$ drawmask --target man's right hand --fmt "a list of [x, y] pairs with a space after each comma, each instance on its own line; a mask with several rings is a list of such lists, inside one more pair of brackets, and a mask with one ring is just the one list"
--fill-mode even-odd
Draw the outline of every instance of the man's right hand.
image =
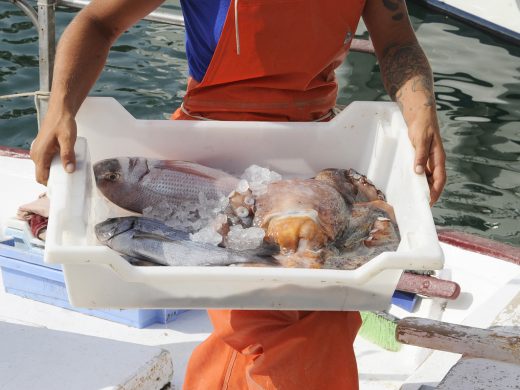
[[52, 160], [58, 152], [61, 158], [62, 164], [66, 172], [71, 173], [75, 170], [75, 158], [74, 147], [76, 139], [77, 131], [75, 119], [70, 115], [62, 115], [56, 116], [49, 113], [44, 120], [40, 131], [31, 146], [30, 156], [35, 165], [36, 171], [36, 180], [40, 183], [46, 185], [48, 180], [50, 167]]
[[102, 70], [113, 42], [128, 28], [159, 6], [165, 0], [92, 0], [73, 20], [66, 29], [61, 38], [57, 49], [51, 95], [49, 102], [49, 110], [43, 122], [41, 129], [32, 146], [30, 155], [36, 166], [36, 179], [39, 183], [47, 184], [51, 162], [54, 156], [59, 152], [64, 169], [68, 172], [73, 172], [75, 168], [74, 146], [77, 132], [74, 117]]

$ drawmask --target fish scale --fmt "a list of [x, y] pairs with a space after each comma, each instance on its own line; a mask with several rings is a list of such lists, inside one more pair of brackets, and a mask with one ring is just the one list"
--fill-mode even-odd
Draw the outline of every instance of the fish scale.
[[189, 162], [174, 160], [156, 160], [139, 157], [120, 157], [99, 161], [94, 166], [94, 171], [97, 187], [112, 202], [125, 209], [141, 213], [144, 209], [166, 203], [174, 209], [187, 201], [197, 202], [201, 193], [206, 199], [215, 200], [228, 195], [236, 186], [238, 179], [222, 171]]

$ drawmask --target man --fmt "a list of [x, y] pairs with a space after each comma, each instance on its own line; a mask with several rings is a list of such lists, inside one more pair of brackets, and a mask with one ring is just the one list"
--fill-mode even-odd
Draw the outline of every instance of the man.
[[[344, 59], [361, 14], [371, 35], [387, 92], [399, 105], [409, 129], [409, 137], [415, 149], [414, 171], [428, 177], [432, 204], [438, 199], [445, 183], [445, 156], [437, 122], [431, 70], [411, 28], [404, 0], [182, 0], [187, 32], [187, 49], [190, 71], [188, 90], [182, 105], [173, 115], [173, 119], [300, 121], [320, 121], [330, 119], [337, 92], [334, 70]], [[360, 324], [359, 313], [350, 312], [252, 311], [212, 310], [208, 312], [214, 326], [213, 334], [195, 350], [189, 364], [184, 389], [354, 389], [358, 387], [357, 371], [352, 344]], [[75, 161], [73, 147], [76, 137], [75, 114], [102, 70], [111, 45], [129, 27], [161, 4], [160, 0], [94, 0], [73, 21], [62, 36], [58, 49], [49, 109], [31, 151], [31, 156], [35, 163], [37, 181], [46, 184], [51, 158], [59, 151], [65, 171], [73, 172]]]

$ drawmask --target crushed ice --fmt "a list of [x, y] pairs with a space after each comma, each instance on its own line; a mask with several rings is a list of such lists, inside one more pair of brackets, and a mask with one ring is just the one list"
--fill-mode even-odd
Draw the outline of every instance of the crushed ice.
[[[282, 176], [276, 172], [256, 165], [251, 165], [242, 174], [234, 192], [243, 195], [244, 206], [237, 207], [230, 212], [229, 197], [223, 197], [217, 200], [208, 199], [201, 191], [198, 202], [185, 202], [179, 207], [174, 208], [166, 202], [161, 202], [153, 207], [149, 207], [143, 210], [143, 216], [150, 218], [157, 219], [174, 228], [190, 232], [190, 239], [193, 241], [218, 245], [225, 241], [226, 247], [236, 250], [244, 250], [257, 248], [262, 244], [265, 234], [264, 229], [257, 227], [251, 227], [252, 222], [248, 208], [253, 208], [256, 197], [265, 193], [269, 183], [281, 180]], [[229, 231], [224, 241], [223, 235], [229, 224]]]
[[152, 207], [148, 207], [143, 210], [143, 216], [159, 220], [176, 229], [183, 230], [194, 233], [211, 224], [217, 216], [225, 210], [229, 202], [227, 197], [223, 197], [217, 200], [207, 199], [203, 193], [199, 193], [199, 202], [185, 202], [178, 207], [174, 208], [166, 202], [162, 202]]
[[262, 244], [265, 234], [264, 230], [259, 227], [254, 227], [244, 228], [240, 225], [231, 226], [229, 232], [227, 236], [227, 243], [226, 247], [231, 249], [238, 250], [245, 250], [258, 248]]
[[281, 180], [282, 176], [276, 172], [270, 170], [256, 165], [252, 165], [244, 171], [241, 177], [244, 180], [246, 180], [252, 193], [254, 197], [264, 194], [267, 190], [268, 184], [272, 182]]

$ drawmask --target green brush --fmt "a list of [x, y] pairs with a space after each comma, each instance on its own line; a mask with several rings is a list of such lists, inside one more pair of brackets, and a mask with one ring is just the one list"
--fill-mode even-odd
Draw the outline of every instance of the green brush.
[[395, 336], [398, 318], [386, 312], [367, 312], [361, 311], [362, 323], [359, 333], [365, 339], [387, 350], [395, 352], [399, 351], [401, 344], [397, 341]]

